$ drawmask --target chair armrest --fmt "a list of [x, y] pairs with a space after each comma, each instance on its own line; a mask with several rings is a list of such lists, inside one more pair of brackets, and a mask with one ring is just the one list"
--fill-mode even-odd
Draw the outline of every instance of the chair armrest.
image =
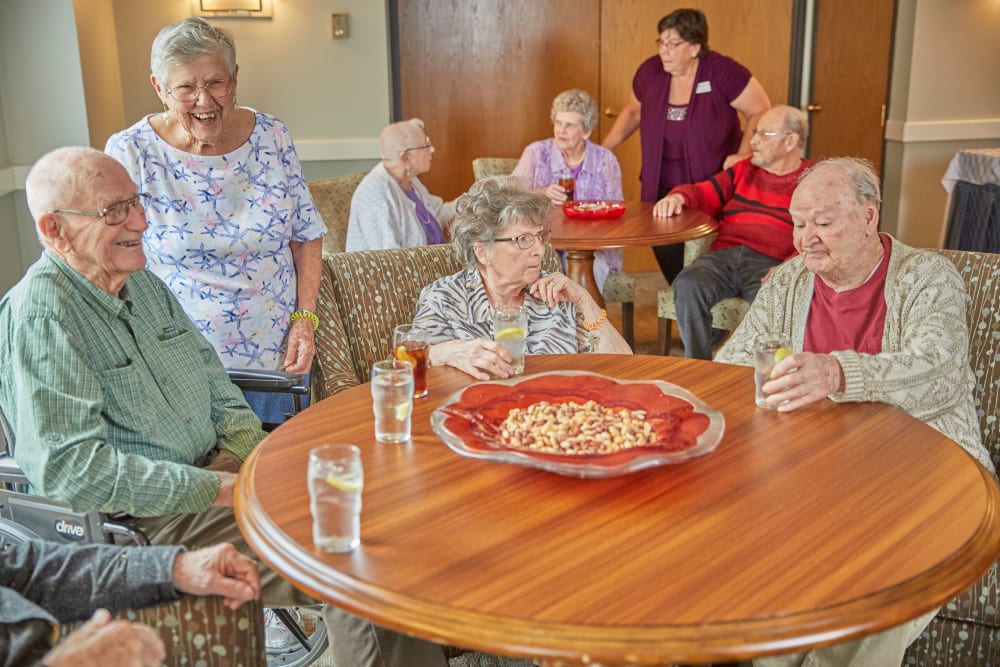
[[303, 374], [294, 373], [278, 370], [228, 368], [227, 372], [231, 381], [244, 391], [279, 392], [298, 394], [309, 394], [309, 389], [305, 383]]
[[0, 483], [7, 484], [27, 485], [29, 482], [12, 455], [0, 454]]
[[[204, 596], [184, 595], [179, 601], [161, 606], [117, 612], [114, 617], [150, 625], [163, 640], [167, 651], [166, 665], [203, 665], [207, 667], [263, 667], [266, 661], [262, 608], [258, 601], [246, 602], [235, 611], [227, 608], [218, 596]], [[64, 632], [74, 629], [81, 624], [64, 627]]]

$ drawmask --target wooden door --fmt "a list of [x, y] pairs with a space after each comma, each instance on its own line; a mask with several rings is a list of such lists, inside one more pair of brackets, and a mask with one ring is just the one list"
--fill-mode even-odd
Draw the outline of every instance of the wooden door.
[[894, 0], [817, 0], [812, 94], [810, 100], [811, 137], [808, 156], [813, 160], [837, 156], [855, 156], [867, 158], [880, 170], [883, 150], [885, 109], [887, 102], [894, 18]]
[[600, 0], [398, 0], [400, 108], [403, 118], [421, 117], [436, 149], [432, 169], [420, 178], [430, 191], [449, 200], [467, 189], [473, 180], [471, 162], [474, 157], [518, 157], [529, 142], [552, 136], [550, 113], [552, 99], [564, 89], [580, 88], [598, 96]]
[[[703, 10], [709, 23], [709, 47], [744, 64], [761, 81], [773, 104], [786, 103], [791, 58], [792, 16], [793, 0], [756, 0], [752, 2], [734, 2], [730, 0], [688, 0], [683, 6]], [[630, 95], [632, 78], [639, 64], [656, 53], [657, 22], [673, 8], [658, 0], [616, 0], [601, 3], [601, 136], [612, 128], [615, 113], [620, 110]], [[639, 199], [640, 146], [638, 132], [615, 150], [622, 168], [625, 199]], [[651, 252], [646, 249], [626, 250], [626, 270], [658, 270]]]

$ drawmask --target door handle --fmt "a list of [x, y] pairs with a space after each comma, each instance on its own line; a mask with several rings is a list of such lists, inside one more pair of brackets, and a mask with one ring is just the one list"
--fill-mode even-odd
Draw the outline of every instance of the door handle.
[[603, 112], [606, 117], [617, 117], [618, 113], [614, 112], [611, 108], [612, 107], [607, 107]]
[[809, 104], [805, 107], [807, 111], [820, 111], [822, 110], [822, 106], [817, 104]]

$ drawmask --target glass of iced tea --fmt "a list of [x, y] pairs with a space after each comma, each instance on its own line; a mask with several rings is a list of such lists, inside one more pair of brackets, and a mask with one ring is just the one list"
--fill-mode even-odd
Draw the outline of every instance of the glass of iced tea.
[[427, 332], [422, 331], [411, 324], [396, 326], [393, 333], [393, 355], [396, 359], [409, 362], [413, 366], [414, 386], [414, 397], [422, 397], [428, 394], [426, 379], [429, 349], [429, 340]]
[[571, 201], [574, 199], [575, 179], [572, 173], [569, 169], [562, 169], [559, 175], [558, 182], [565, 192], [567, 197], [567, 201]]

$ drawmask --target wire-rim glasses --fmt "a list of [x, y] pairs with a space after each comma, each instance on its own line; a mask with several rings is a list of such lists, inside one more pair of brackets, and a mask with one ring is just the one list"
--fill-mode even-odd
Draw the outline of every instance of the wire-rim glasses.
[[494, 238], [492, 242], [514, 242], [520, 250], [528, 250], [534, 247], [536, 240], [540, 242], [543, 246], [548, 243], [551, 238], [551, 230], [544, 230], [537, 233], [526, 233], [513, 237]]
[[143, 212], [152, 197], [149, 193], [140, 193], [132, 197], [115, 202], [98, 211], [87, 211], [61, 208], [48, 211], [48, 213], [67, 213], [101, 218], [106, 226], [117, 226], [123, 224], [128, 218], [130, 208], [134, 206]]
[[219, 99], [228, 96], [232, 91], [234, 87], [234, 83], [230, 80], [215, 80], [199, 86], [187, 85], [180, 85], [170, 89], [165, 90], [166, 94], [170, 96], [179, 102], [184, 103], [190, 103], [196, 101], [203, 89], [214, 99]]

